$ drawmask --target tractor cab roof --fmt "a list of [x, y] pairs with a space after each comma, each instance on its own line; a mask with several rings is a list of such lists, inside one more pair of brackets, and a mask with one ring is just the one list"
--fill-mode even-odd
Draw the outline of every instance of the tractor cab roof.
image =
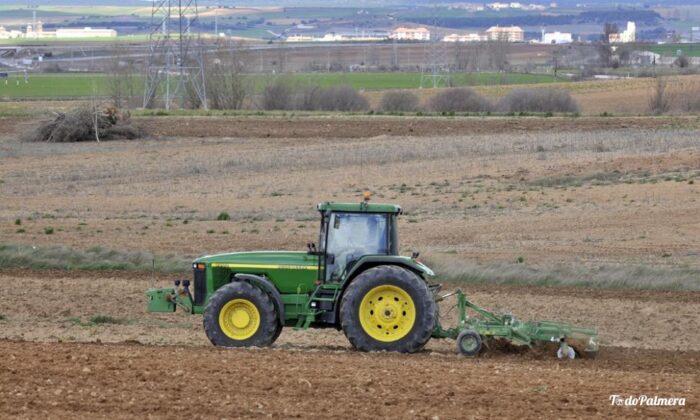
[[393, 204], [377, 203], [370, 203], [366, 201], [354, 203], [347, 203], [327, 202], [319, 203], [317, 207], [320, 212], [330, 211], [335, 212], [371, 213], [382, 213], [401, 214], [401, 207]]

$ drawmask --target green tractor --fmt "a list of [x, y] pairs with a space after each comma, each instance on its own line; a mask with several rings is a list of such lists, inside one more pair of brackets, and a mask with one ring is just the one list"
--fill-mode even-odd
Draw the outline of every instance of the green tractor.
[[[420, 350], [431, 337], [457, 339], [457, 348], [463, 354], [473, 356], [479, 353], [485, 340], [498, 337], [529, 346], [536, 341], [554, 341], [571, 344], [579, 354], [594, 354], [597, 350], [597, 332], [553, 322], [526, 323], [507, 315], [493, 314], [469, 302], [461, 291], [456, 291], [459, 310], [459, 326], [444, 330], [440, 324], [437, 303], [447, 296], [439, 296], [440, 285], [429, 283], [434, 271], [417, 260], [417, 252], [410, 257], [399, 255], [397, 221], [402, 209], [398, 205], [370, 203], [367, 194], [361, 203], [339, 203], [327, 202], [319, 204], [320, 220], [319, 245], [308, 243], [306, 252], [238, 252], [200, 257], [193, 262], [194, 280], [175, 280], [175, 287], [147, 291], [149, 312], [173, 312], [178, 306], [191, 314], [203, 314], [204, 333], [216, 347], [272, 346], [284, 326], [300, 329], [329, 327], [342, 330], [354, 348], [363, 351], [389, 350], [408, 353]], [[467, 309], [474, 310], [479, 317], [467, 317]]]

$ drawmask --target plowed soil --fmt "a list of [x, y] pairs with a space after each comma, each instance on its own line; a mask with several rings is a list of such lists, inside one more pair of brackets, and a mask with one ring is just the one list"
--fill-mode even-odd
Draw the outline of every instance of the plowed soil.
[[334, 118], [245, 118], [241, 119], [219, 118], [142, 118], [138, 120], [149, 133], [156, 136], [213, 137], [307, 138], [317, 137], [326, 138], [354, 138], [373, 137], [382, 135], [395, 136], [425, 136], [491, 134], [528, 131], [535, 132], [558, 130], [587, 131], [604, 129], [627, 128], [640, 128], [653, 129], [683, 125], [698, 125], [697, 117], [678, 117], [618, 117], [604, 118], [592, 117], [570, 118], [402, 118], [381, 117], [369, 118], [364, 117]]
[[[140, 417], [169, 418], [295, 418], [377, 418], [580, 417], [636, 418], [643, 416], [690, 418], [700, 415], [698, 400], [700, 381], [700, 334], [693, 324], [700, 310], [697, 294], [685, 292], [613, 291], [557, 288], [490, 286], [466, 287], [466, 292], [474, 301], [488, 307], [511, 311], [524, 319], [558, 318], [601, 329], [604, 346], [596, 360], [558, 361], [549, 345], [531, 350], [493, 346], [476, 359], [467, 359], [457, 354], [452, 340], [432, 340], [423, 352], [411, 355], [379, 353], [369, 354], [354, 352], [341, 332], [333, 330], [285, 331], [271, 349], [213, 349], [202, 331], [200, 316], [145, 313], [143, 291], [152, 284], [164, 284], [169, 276], [119, 272], [105, 273], [15, 269], [0, 271], [0, 313], [7, 314], [0, 327], [0, 412], [7, 417], [119, 418]], [[687, 398], [685, 407], [630, 407], [611, 405], [610, 395]], [[445, 324], [456, 320], [448, 304], [442, 306]], [[90, 322], [97, 315], [113, 317], [106, 323]]]
[[[579, 417], [637, 418], [647, 416], [666, 418], [692, 418], [698, 415], [697, 389], [700, 370], [698, 352], [677, 355], [642, 352], [624, 353], [610, 349], [606, 358], [598, 361], [576, 361], [528, 360], [516, 355], [472, 360], [452, 355], [425, 353], [416, 355], [366, 354], [343, 350], [295, 349], [233, 350], [209, 348], [143, 346], [134, 344], [53, 344], [0, 341], [1, 362], [0, 389], [0, 408], [4, 416], [29, 418], [46, 417], [86, 418], [397, 418], [472, 418], [495, 417], [563, 418]], [[638, 395], [685, 396], [689, 399], [684, 407], [624, 407], [611, 405], [609, 395]], [[658, 357], [674, 358], [658, 363]]]

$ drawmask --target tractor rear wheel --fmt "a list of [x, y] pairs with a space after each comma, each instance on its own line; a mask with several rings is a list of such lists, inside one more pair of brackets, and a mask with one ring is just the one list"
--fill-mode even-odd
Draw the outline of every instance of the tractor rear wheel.
[[383, 350], [409, 353], [419, 351], [430, 339], [436, 323], [435, 301], [425, 281], [409, 270], [396, 266], [385, 265], [368, 269], [357, 276], [348, 287], [341, 302], [340, 313], [341, 326], [346, 336], [354, 347], [362, 351], [376, 351]]
[[279, 334], [279, 322], [276, 310], [270, 296], [257, 287], [245, 282], [238, 281], [230, 283], [218, 289], [210, 299], [204, 311], [203, 321], [205, 332], [210, 341], [216, 346], [235, 347], [260, 346], [268, 346], [272, 344]]

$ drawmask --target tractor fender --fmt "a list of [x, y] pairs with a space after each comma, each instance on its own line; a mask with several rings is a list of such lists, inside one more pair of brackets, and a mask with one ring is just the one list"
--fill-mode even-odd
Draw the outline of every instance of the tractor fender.
[[249, 274], [240, 273], [233, 275], [232, 281], [244, 281], [250, 283], [268, 293], [272, 299], [276, 309], [281, 325], [284, 325], [285, 319], [284, 306], [281, 295], [272, 282], [263, 276]]
[[408, 257], [398, 256], [376, 255], [371, 255], [360, 258], [347, 272], [343, 281], [344, 286], [347, 286], [352, 279], [360, 273], [368, 268], [379, 265], [394, 265], [402, 267], [414, 272], [415, 273], [424, 278], [426, 276], [430, 277], [434, 276], [434, 272], [428, 267], [414, 259]]

